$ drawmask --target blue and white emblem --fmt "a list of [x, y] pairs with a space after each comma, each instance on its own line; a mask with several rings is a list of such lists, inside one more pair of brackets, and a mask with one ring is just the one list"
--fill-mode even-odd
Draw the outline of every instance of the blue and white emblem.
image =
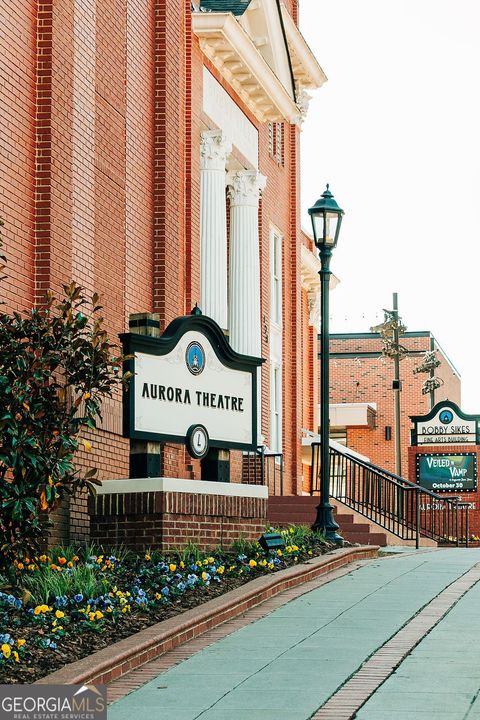
[[453, 413], [449, 410], [443, 410], [440, 414], [439, 418], [441, 423], [446, 424], [452, 423], [453, 419]]
[[195, 341], [189, 344], [187, 348], [185, 357], [188, 370], [194, 375], [199, 375], [204, 369], [206, 360], [205, 351], [199, 342]]

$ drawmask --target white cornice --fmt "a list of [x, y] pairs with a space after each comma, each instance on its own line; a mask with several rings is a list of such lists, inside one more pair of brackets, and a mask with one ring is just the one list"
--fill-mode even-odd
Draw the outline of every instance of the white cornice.
[[301, 246], [301, 272], [302, 286], [305, 290], [310, 291], [318, 290], [320, 282], [318, 274], [321, 268], [320, 259], [303, 244]]
[[[320, 260], [316, 254], [309, 249], [306, 245], [302, 244], [301, 247], [301, 273], [302, 287], [309, 292], [318, 291], [320, 282], [319, 273], [321, 266]], [[332, 273], [330, 280], [330, 290], [334, 289], [339, 284], [339, 279]]]
[[281, 7], [282, 17], [286, 35], [296, 87], [300, 89], [315, 89], [321, 87], [327, 80], [326, 76], [286, 8], [282, 2]]
[[192, 15], [192, 29], [199, 39], [201, 48], [204, 53], [233, 88], [260, 122], [277, 121], [285, 120], [292, 124], [299, 121], [299, 110], [280, 81], [270, 68], [252, 41], [231, 13], [194, 13]]

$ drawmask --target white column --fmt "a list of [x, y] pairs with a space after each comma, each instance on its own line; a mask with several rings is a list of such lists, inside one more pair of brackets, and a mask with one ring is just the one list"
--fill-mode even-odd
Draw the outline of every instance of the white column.
[[233, 147], [221, 130], [202, 131], [201, 142], [200, 216], [200, 305], [202, 313], [213, 318], [223, 330], [227, 328], [227, 232], [226, 227], [225, 174], [226, 160]]
[[232, 348], [240, 353], [261, 357], [260, 289], [260, 259], [258, 221], [258, 212], [259, 196], [266, 183], [266, 178], [256, 171], [242, 170], [228, 175], [230, 206], [230, 258], [229, 277], [230, 281], [229, 314], [229, 337]]
[[[258, 216], [259, 196], [266, 183], [266, 177], [255, 171], [242, 170], [228, 175], [230, 206], [230, 254], [229, 277], [229, 337], [232, 348], [239, 353], [261, 357], [260, 274], [260, 254], [258, 224]], [[263, 437], [261, 433], [261, 368], [257, 368], [257, 444], [263, 444]]]

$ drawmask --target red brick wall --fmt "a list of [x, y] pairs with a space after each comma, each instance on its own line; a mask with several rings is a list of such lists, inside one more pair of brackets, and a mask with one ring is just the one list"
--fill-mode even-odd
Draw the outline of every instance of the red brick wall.
[[[394, 396], [392, 385], [394, 374], [393, 360], [380, 356], [382, 344], [379, 337], [342, 339], [333, 335], [330, 344], [331, 355], [330, 370], [331, 391], [330, 396], [331, 403], [377, 403], [376, 428], [352, 427], [347, 430], [347, 443], [349, 447], [370, 458], [371, 462], [393, 472], [395, 471]], [[400, 377], [402, 381], [402, 390], [400, 395], [401, 421], [402, 475], [408, 473], [408, 448], [410, 444], [410, 416], [426, 414], [430, 408], [430, 395], [422, 395], [421, 389], [427, 374], [414, 374], [413, 369], [419, 365], [425, 351], [430, 350], [430, 334], [419, 337], [402, 337], [399, 342], [410, 351], [418, 354], [407, 355], [400, 363]], [[442, 355], [436, 356], [443, 361], [437, 374], [443, 376], [447, 383], [435, 393], [435, 403], [447, 398], [457, 403], [460, 399], [460, 380]], [[388, 442], [385, 437], [386, 426], [392, 427], [392, 439]], [[377, 354], [373, 358], [361, 355], [368, 352]], [[341, 357], [346, 353], [353, 354], [355, 357]]]
[[[318, 434], [319, 426], [319, 406], [320, 390], [319, 386], [320, 378], [320, 367], [317, 338], [319, 330], [317, 326], [311, 326], [309, 318], [308, 292], [302, 288], [302, 309], [301, 313], [302, 325], [301, 355], [302, 377], [302, 428]], [[303, 465], [303, 492], [311, 492], [311, 468], [307, 465]], [[302, 243], [311, 251], [316, 253], [313, 241], [302, 230], [301, 235]], [[317, 292], [320, 293], [320, 287]]]
[[[2, 3], [0, 11], [2, 26], [2, 57], [0, 63], [0, 217], [6, 222], [3, 231], [4, 249], [8, 257], [8, 280], [2, 281], [0, 295], [7, 303], [7, 310], [18, 309], [32, 304], [34, 294], [35, 170], [36, 78], [36, 22], [34, 5], [30, 0]], [[43, 71], [40, 59], [37, 71]]]
[[[277, 163], [268, 153], [268, 125], [259, 123], [201, 53], [197, 39], [191, 35], [190, 0], [104, 0], [94, 3], [58, 3], [28, 0], [11, 0], [0, 5], [0, 17], [7, 50], [2, 56], [0, 89], [1, 203], [9, 278], [1, 287], [9, 310], [19, 310], [41, 300], [46, 289], [61, 290], [62, 283], [75, 279], [89, 291], [101, 293], [107, 328], [112, 337], [126, 330], [130, 313], [152, 311], [160, 313], [162, 330], [175, 316], [188, 312], [199, 299], [199, 247], [200, 133], [210, 123], [202, 111], [202, 70], [205, 63], [259, 132], [259, 169], [268, 179], [259, 214], [260, 235], [262, 352], [267, 361], [262, 368], [263, 394], [262, 430], [268, 444], [270, 429], [270, 369], [269, 365], [270, 289], [270, 223], [283, 233], [284, 410], [283, 414], [284, 484], [287, 493], [300, 492], [302, 483], [299, 443], [302, 424], [301, 317], [302, 309], [299, 279], [299, 128], [285, 126], [283, 163]], [[128, 476], [129, 442], [121, 436], [121, 399], [118, 394], [104, 405], [104, 419], [97, 432], [87, 434], [93, 443], [92, 454], [78, 453], [79, 467], [98, 466], [100, 479]], [[199, 464], [190, 460], [182, 446], [167, 445], [163, 457], [165, 473], [174, 477], [199, 476]], [[73, 537], [82, 536], [86, 509], [83, 499], [69, 509]], [[241, 454], [232, 452], [232, 480], [241, 479]], [[286, 3], [295, 14], [296, 1]]]

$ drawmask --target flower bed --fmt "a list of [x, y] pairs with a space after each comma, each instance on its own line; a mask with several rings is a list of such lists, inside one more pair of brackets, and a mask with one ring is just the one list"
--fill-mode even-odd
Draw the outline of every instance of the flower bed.
[[284, 531], [285, 546], [283, 550], [264, 552], [257, 543], [238, 543], [229, 551], [202, 553], [192, 547], [166, 558], [154, 551], [139, 556], [119, 551], [112, 554], [100, 554], [90, 548], [81, 550], [63, 549], [33, 558], [25, 558], [14, 563], [15, 588], [0, 593], [0, 683], [28, 683], [142, 629], [200, 604], [262, 575], [268, 574], [328, 551], [331, 547], [319, 536], [299, 527]]

